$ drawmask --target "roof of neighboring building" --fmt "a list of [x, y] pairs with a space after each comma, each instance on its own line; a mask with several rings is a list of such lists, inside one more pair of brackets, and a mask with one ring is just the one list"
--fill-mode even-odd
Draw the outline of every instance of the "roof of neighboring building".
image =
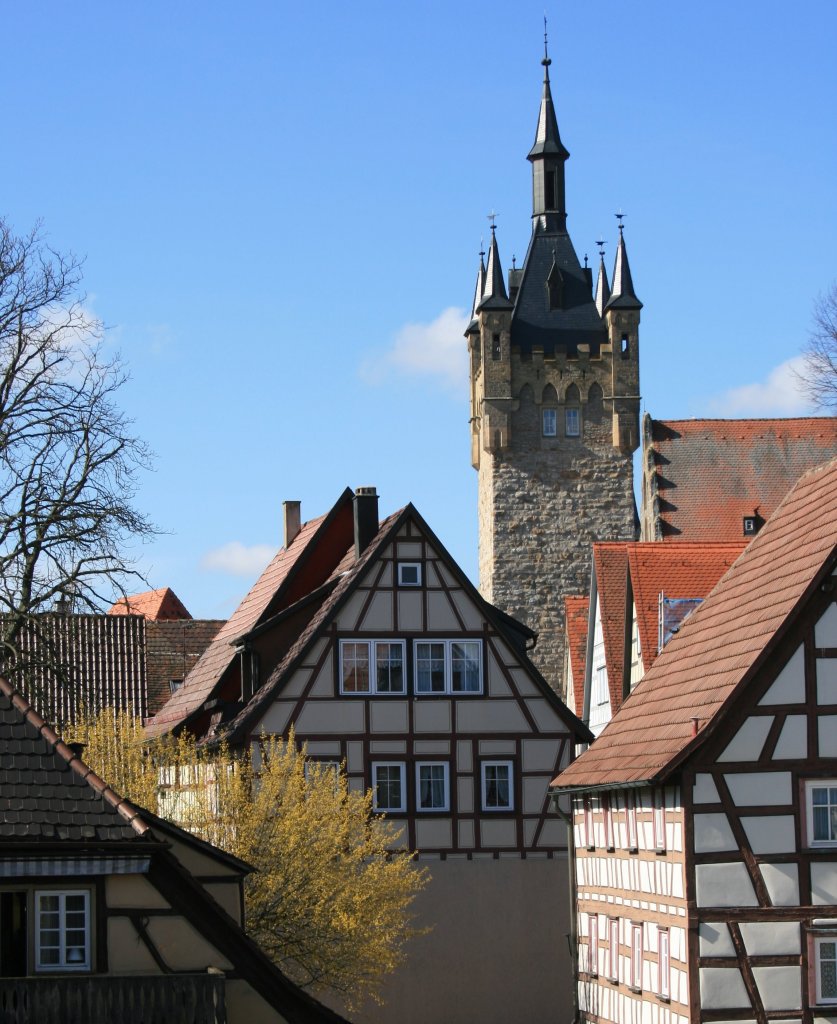
[[183, 681], [223, 626], [225, 620], [188, 619], [176, 621], [154, 621], [146, 623], [146, 683], [148, 716], [154, 716], [171, 697], [171, 682]]
[[147, 620], [160, 621], [191, 619], [191, 615], [173, 591], [166, 587], [134, 595], [124, 597], [111, 606], [107, 614], [112, 615], [143, 615]]
[[[837, 564], [837, 459], [802, 477], [758, 536], [748, 546], [705, 601], [684, 624], [593, 745], [553, 782], [558, 788], [587, 788], [639, 784], [664, 780], [697, 747], [716, 731], [725, 708], [766, 662], [803, 604]], [[698, 718], [698, 735], [693, 735], [693, 719]]]
[[264, 618], [279, 608], [282, 592], [287, 590], [296, 570], [315, 546], [322, 530], [327, 528], [329, 518], [351, 498], [351, 491], [346, 489], [330, 514], [306, 522], [288, 546], [280, 550], [260, 576], [228, 621], [223, 624], [195, 666], [189, 673], [184, 684], [147, 724], [147, 731], [152, 735], [163, 733], [182, 724], [208, 700], [236, 655], [232, 641], [248, 633]]
[[659, 599], [661, 593], [673, 599], [705, 598], [741, 553], [747, 542], [743, 539], [735, 542], [721, 543], [703, 543], [681, 542], [677, 544], [661, 544], [657, 542], [640, 542], [627, 545], [627, 554], [633, 598], [636, 612], [643, 666], [646, 672], [656, 659], [658, 650]]
[[622, 685], [624, 669], [625, 637], [626, 632], [627, 542], [595, 542], [593, 546], [593, 561], [596, 580], [596, 587], [603, 638], [612, 713], [616, 712], [623, 700]]
[[645, 418], [646, 471], [650, 473], [650, 486], [645, 498], [653, 504], [654, 536], [643, 539], [710, 541], [732, 541], [743, 537], [742, 517], [757, 514], [763, 521], [768, 519], [801, 474], [837, 456], [837, 417], [739, 420], [654, 420]]
[[567, 648], [572, 676], [574, 705], [575, 713], [580, 715], [583, 709], [584, 697], [584, 673], [588, 628], [589, 598], [585, 596], [571, 596], [564, 599], [567, 636]]

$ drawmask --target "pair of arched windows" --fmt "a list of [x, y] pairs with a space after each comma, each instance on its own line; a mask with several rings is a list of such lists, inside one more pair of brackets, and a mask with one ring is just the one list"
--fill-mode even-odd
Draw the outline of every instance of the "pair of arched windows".
[[[568, 388], [564, 398], [563, 421], [563, 437], [579, 437], [581, 433], [581, 421], [580, 394], [576, 384], [571, 384]], [[544, 390], [542, 400], [542, 434], [546, 437], [558, 437], [558, 396], [554, 387], [550, 383]]]

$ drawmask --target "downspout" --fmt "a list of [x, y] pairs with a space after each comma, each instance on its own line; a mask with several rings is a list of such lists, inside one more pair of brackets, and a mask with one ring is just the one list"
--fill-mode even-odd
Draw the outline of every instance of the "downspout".
[[[570, 932], [567, 936], [570, 954], [572, 970], [572, 999], [573, 1015], [571, 1024], [580, 1024], [580, 1011], [578, 999], [578, 940], [577, 917], [576, 878], [576, 855], [574, 841], [574, 831], [572, 817], [564, 813], [559, 804], [560, 796], [552, 791], [551, 796], [553, 808], [565, 823], [567, 827], [568, 843], [568, 875], [570, 918]], [[570, 805], [572, 809], [573, 795], [569, 794]]]

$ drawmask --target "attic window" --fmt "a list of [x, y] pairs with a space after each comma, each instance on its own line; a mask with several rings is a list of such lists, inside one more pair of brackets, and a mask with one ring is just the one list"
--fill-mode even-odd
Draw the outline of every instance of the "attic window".
[[422, 580], [422, 568], [421, 563], [415, 562], [398, 562], [398, 585], [404, 587], [416, 587], [421, 586]]
[[175, 694], [183, 685], [183, 679], [170, 679], [169, 684], [170, 694]]

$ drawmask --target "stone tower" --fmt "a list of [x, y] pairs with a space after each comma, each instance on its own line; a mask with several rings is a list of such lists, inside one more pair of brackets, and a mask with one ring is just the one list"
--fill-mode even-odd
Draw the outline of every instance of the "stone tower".
[[594, 295], [591, 268], [581, 266], [566, 228], [565, 165], [569, 155], [560, 138], [549, 81], [550, 59], [545, 55], [543, 89], [534, 144], [528, 155], [533, 181], [532, 234], [523, 268], [510, 271], [507, 291], [493, 225], [487, 264], [480, 260], [472, 317], [466, 332], [470, 355], [472, 463], [479, 473], [478, 501], [480, 586], [484, 596], [540, 633], [533, 657], [550, 684], [558, 688], [563, 668], [563, 597], [588, 591], [592, 540], [636, 538], [632, 456], [639, 439], [639, 357], [638, 334], [641, 304], [634, 292], [621, 223], [611, 291], [602, 256]]

